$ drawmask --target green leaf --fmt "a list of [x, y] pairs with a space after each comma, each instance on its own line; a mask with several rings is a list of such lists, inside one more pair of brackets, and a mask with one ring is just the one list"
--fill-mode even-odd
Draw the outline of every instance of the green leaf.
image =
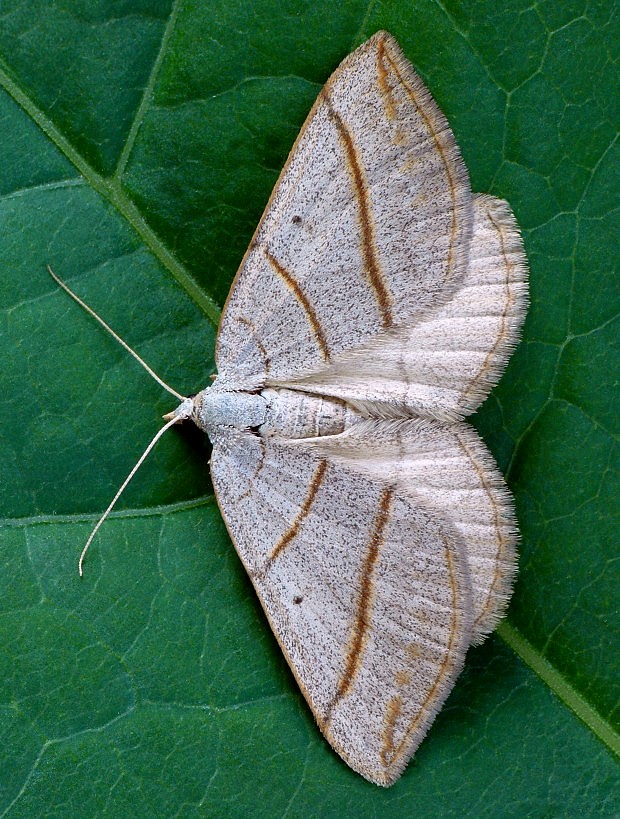
[[[617, 416], [612, 409], [618, 309], [611, 289], [617, 218], [617, 32], [613, 3], [468, 0], [398, 2], [223, 2], [5, 0], [0, 18], [1, 248], [0, 306], [2, 371], [0, 583], [0, 805], [7, 816], [329, 816], [610, 816], [619, 814], [618, 711], [617, 566], [612, 511], [618, 496]], [[219, 308], [299, 127], [322, 83], [344, 55], [380, 27], [395, 34], [451, 122], [475, 188], [509, 199], [522, 226], [531, 268], [531, 307], [521, 343], [504, 378], [475, 419], [515, 493], [522, 534], [520, 575], [507, 620], [484, 646], [470, 651], [465, 672], [404, 777], [388, 792], [370, 785], [346, 768], [322, 739], [292, 679], [224, 529], [208, 480], [208, 442], [190, 430], [171, 431], [148, 459], [93, 545], [80, 581], [75, 565], [88, 531], [173, 404], [126, 353], [56, 287], [44, 269], [49, 263], [175, 388], [187, 395], [209, 383]]]

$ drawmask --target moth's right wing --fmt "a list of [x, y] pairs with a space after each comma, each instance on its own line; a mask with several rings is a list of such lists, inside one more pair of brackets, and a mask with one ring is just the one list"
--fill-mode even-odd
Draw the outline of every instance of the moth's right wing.
[[397, 779], [424, 736], [460, 672], [471, 637], [472, 610], [466, 561], [460, 536], [437, 512], [403, 494], [395, 483], [360, 474], [300, 441], [287, 442], [223, 428], [214, 442], [211, 470], [218, 502], [233, 541], [255, 587], [277, 639], [325, 737], [351, 767], [376, 784], [389, 785]]

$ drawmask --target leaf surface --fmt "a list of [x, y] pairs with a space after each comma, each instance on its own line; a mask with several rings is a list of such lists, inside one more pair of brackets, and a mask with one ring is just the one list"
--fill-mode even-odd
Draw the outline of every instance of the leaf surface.
[[[612, 411], [618, 330], [612, 280], [617, 224], [617, 80], [613, 50], [619, 35], [612, 3], [540, 2], [347, 3], [233, 2], [194, 4], [132, 0], [71, 3], [9, 0], [0, 16], [0, 126], [4, 151], [0, 174], [0, 324], [1, 330], [0, 521], [0, 705], [2, 809], [7, 816], [248, 816], [609, 816], [619, 813], [618, 708], [617, 554], [614, 550], [614, 500], [618, 498], [617, 415]], [[44, 268], [49, 263], [176, 389], [188, 395], [203, 387], [213, 371], [215, 325], [234, 274], [290, 147], [322, 83], [345, 55], [380, 27], [394, 33], [451, 122], [475, 188], [509, 199], [522, 226], [531, 269], [531, 306], [521, 343], [502, 381], [474, 419], [514, 490], [522, 534], [520, 576], [507, 620], [484, 646], [470, 651], [465, 672], [407, 772], [391, 790], [376, 789], [346, 768], [323, 741], [292, 679], [224, 529], [209, 483], [207, 440], [189, 428], [168, 433], [142, 468], [92, 547], [80, 581], [75, 561], [92, 525], [174, 402], [51, 281]]]

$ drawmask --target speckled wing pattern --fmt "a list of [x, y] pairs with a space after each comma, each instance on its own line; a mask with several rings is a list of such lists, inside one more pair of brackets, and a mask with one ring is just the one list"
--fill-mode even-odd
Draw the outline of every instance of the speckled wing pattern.
[[321, 370], [356, 347], [400, 326], [402, 322], [423, 318], [431, 307], [445, 302], [463, 277], [472, 225], [471, 196], [467, 173], [447, 122], [391, 36], [380, 33], [346, 59], [323, 88], [300, 133], [229, 293], [216, 343], [219, 378], [245, 389], [251, 384], [281, 384]]
[[380, 31], [344, 61], [323, 88], [296, 142], [232, 286], [217, 337], [218, 383], [245, 391], [282, 387], [344, 400], [365, 418], [339, 435], [291, 441], [229, 429], [213, 444], [212, 477], [226, 525], [257, 591], [274, 632], [324, 735], [350, 766], [372, 781], [387, 786], [398, 778], [451, 689], [469, 645], [484, 638], [503, 614], [516, 569], [516, 531], [510, 495], [486, 447], [462, 418], [478, 406], [499, 377], [518, 336], [527, 297], [526, 266], [518, 230], [507, 203], [474, 193], [447, 122], [391, 36]]
[[462, 667], [471, 634], [472, 612], [467, 563], [462, 543], [440, 514], [402, 492], [398, 486], [368, 477], [304, 443], [271, 438], [264, 441], [251, 433], [231, 429], [218, 443], [213, 480], [226, 525], [258, 593], [273, 630], [324, 735], [351, 767], [378, 784], [389, 785], [398, 777], [432, 721]]

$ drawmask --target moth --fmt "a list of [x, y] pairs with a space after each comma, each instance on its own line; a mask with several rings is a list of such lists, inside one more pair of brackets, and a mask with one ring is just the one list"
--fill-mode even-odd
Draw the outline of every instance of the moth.
[[350, 767], [377, 785], [393, 785], [419, 745], [461, 671], [468, 646], [483, 641], [504, 614], [515, 576], [517, 530], [511, 496], [486, 446], [463, 418], [475, 410], [498, 380], [515, 345], [527, 305], [527, 267], [518, 227], [506, 201], [472, 193], [467, 173], [449, 125], [392, 36], [381, 30], [344, 60], [321, 91], [295, 143], [231, 287], [218, 330], [215, 381], [167, 416], [168, 426], [190, 417], [212, 442], [211, 475], [222, 516], [280, 646], [325, 738]]

